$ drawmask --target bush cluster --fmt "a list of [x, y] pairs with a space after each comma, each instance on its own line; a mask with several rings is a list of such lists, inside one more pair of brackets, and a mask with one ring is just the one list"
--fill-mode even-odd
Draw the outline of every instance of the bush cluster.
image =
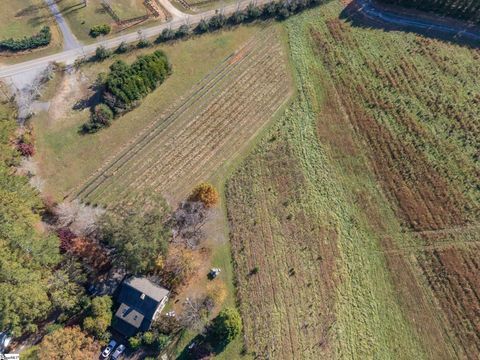
[[102, 128], [110, 125], [114, 117], [126, 112], [137, 106], [140, 100], [162, 83], [171, 72], [171, 66], [165, 54], [161, 51], [155, 51], [154, 53], [138, 57], [136, 61], [130, 65], [120, 60], [117, 61], [110, 66], [110, 72], [106, 77], [102, 92], [102, 102], [95, 107], [92, 113], [91, 121], [83, 125], [82, 132], [89, 133], [95, 132]]
[[38, 33], [30, 37], [25, 37], [22, 39], [15, 39], [11, 38], [6, 40], [0, 40], [0, 51], [14, 51], [12, 52], [23, 51], [33, 49], [40, 47], [49, 45], [51, 40], [51, 32], [49, 26], [44, 26]]
[[107, 24], [100, 24], [102, 25], [97, 25], [92, 27], [90, 30], [89, 34], [90, 36], [95, 38], [101, 35], [106, 35], [110, 33], [111, 31], [111, 26]]

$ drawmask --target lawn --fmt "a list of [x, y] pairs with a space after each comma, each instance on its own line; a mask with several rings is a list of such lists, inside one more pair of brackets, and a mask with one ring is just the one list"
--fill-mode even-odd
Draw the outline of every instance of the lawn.
[[2, 10], [0, 13], [0, 39], [11, 38], [20, 38], [36, 34], [48, 21], [50, 14], [48, 9], [42, 0], [17, 0], [13, 1], [4, 1], [2, 4]]
[[29, 37], [39, 32], [42, 27], [46, 25], [50, 26], [52, 34], [52, 40], [49, 46], [45, 48], [40, 48], [30, 52], [26, 52], [19, 54], [14, 54], [4, 53], [0, 55], [0, 64], [11, 64], [30, 60], [42, 56], [46, 56], [56, 52], [62, 49], [62, 37], [48, 8], [42, 0], [17, 0], [13, 1], [6, 1], [2, 6], [2, 11], [0, 11], [0, 39]]
[[478, 255], [478, 247], [471, 245], [478, 241], [479, 191], [473, 184], [478, 180], [478, 134], [480, 114], [470, 100], [478, 96], [478, 53], [474, 50], [411, 34], [356, 27], [339, 18], [342, 8], [339, 2], [334, 2], [290, 19], [286, 22], [299, 95], [282, 120], [268, 134], [227, 183], [227, 204], [240, 307], [244, 318], [247, 352], [262, 358], [288, 359], [349, 358], [410, 359], [466, 357], [473, 359], [477, 353], [479, 321], [471, 309], [478, 309], [478, 282], [471, 276], [479, 264], [472, 259]]

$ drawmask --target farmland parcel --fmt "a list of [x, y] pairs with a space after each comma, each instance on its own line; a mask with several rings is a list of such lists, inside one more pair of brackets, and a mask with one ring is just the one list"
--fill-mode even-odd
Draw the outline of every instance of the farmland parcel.
[[480, 194], [478, 188], [479, 110], [479, 87], [478, 51], [400, 32], [386, 32], [356, 27], [339, 18], [343, 6], [335, 1], [324, 7], [287, 21], [299, 96], [280, 123], [274, 128], [228, 183], [227, 194], [232, 244], [248, 351], [261, 357], [317, 359], [321, 357], [414, 359], [463, 358], [475, 359], [478, 353], [480, 321], [475, 312], [479, 305], [479, 285], [473, 274], [478, 268], [478, 229]]

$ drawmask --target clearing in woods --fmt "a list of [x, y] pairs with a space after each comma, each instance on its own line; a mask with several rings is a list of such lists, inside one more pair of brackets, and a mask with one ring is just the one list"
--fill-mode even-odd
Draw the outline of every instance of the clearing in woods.
[[480, 195], [478, 184], [480, 124], [479, 51], [410, 34], [355, 27], [338, 18], [343, 8], [338, 0], [288, 20], [287, 25], [299, 95], [280, 124], [273, 129], [228, 182], [226, 192], [233, 254], [248, 351], [261, 357], [317, 359], [321, 357], [414, 359], [462, 358], [475, 359], [479, 352], [480, 317], [480, 285], [476, 276], [478, 272]]
[[285, 51], [277, 27], [269, 27], [228, 58], [197, 84], [184, 99], [165, 116], [160, 116], [146, 129], [100, 169], [74, 193], [74, 197], [88, 203], [109, 207], [122, 200], [138, 198], [146, 189], [152, 189], [163, 194], [174, 203], [186, 196], [197, 183], [209, 179], [227, 162], [246, 149], [253, 138], [262, 129], [291, 94]]

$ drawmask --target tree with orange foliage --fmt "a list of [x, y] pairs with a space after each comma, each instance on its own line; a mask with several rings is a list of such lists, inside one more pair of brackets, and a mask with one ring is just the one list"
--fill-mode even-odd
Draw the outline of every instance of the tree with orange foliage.
[[217, 190], [216, 190], [214, 186], [208, 183], [201, 183], [194, 189], [190, 197], [191, 201], [199, 201], [203, 203], [208, 209], [218, 204], [219, 198], [219, 194]]
[[79, 327], [67, 327], [55, 331], [45, 336], [39, 346], [36, 354], [39, 359], [60, 360], [90, 360], [98, 356], [100, 349], [97, 343], [95, 343], [93, 339], [81, 331]]

